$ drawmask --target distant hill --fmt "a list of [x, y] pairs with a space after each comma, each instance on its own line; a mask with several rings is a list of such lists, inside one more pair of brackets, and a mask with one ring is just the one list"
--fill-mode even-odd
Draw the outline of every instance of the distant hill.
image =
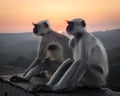
[[[35, 58], [37, 53], [38, 46], [40, 38], [41, 37], [35, 37], [31, 34], [33, 33], [27, 32], [29, 33], [12, 34], [0, 34], [0, 65], [4, 65], [15, 66], [25, 68], [27, 68], [32, 62]], [[115, 30], [111, 30], [100, 32], [102, 31], [94, 32], [93, 33], [94, 35], [100, 39], [103, 43], [107, 51], [108, 57], [110, 68], [110, 72], [108, 80], [109, 81], [108, 83], [109, 87], [116, 90], [120, 90], [120, 70], [119, 72], [120, 66], [120, 29], [113, 29]]]
[[0, 46], [0, 50], [1, 50], [9, 46], [11, 46], [21, 42], [28, 41], [34, 41], [32, 40], [37, 41], [38, 39], [39, 38], [34, 38], [32, 34], [33, 33], [27, 32], [25, 33], [1, 33], [0, 36], [0, 44], [1, 44], [4, 46]]
[[120, 47], [120, 43], [119, 45], [120, 41], [120, 29], [115, 29], [113, 30], [102, 31], [94, 32], [92, 33], [101, 40], [107, 49], [111, 49], [115, 48]]
[[[17, 60], [19, 61], [20, 59], [18, 60], [18, 57], [21, 57], [25, 59], [20, 61], [24, 61], [26, 62], [23, 66], [21, 63], [22, 68], [25, 65], [29, 65], [26, 61], [27, 60], [30, 64], [35, 57], [37, 53], [37, 49], [40, 37], [35, 37], [31, 34], [33, 33], [27, 32], [29, 33], [23, 33], [17, 34], [19, 33], [9, 34], [0, 34], [0, 62], [1, 62], [0, 65], [16, 65], [12, 63]], [[119, 39], [120, 35], [120, 29], [115, 29], [117, 30], [111, 30], [104, 32], [94, 32], [93, 34], [101, 40], [104, 44], [107, 50], [110, 50], [111, 50], [112, 53], [114, 53], [113, 51], [117, 49], [118, 51], [120, 47], [120, 37]], [[114, 54], [114, 55], [119, 54], [116, 51], [116, 54]], [[109, 56], [110, 55], [109, 51], [108, 52]], [[115, 56], [111, 56], [113, 57]]]
[[[32, 61], [35, 57], [37, 53], [38, 42], [39, 42], [40, 37], [35, 37], [31, 34], [33, 33], [23, 33], [19, 34], [0, 34], [0, 65], [11, 65], [8, 63], [14, 62], [12, 61], [16, 61], [16, 58], [18, 61], [18, 57], [26, 58], [25, 59], [21, 61], [25, 62], [23, 61], [26, 59], [27, 59], [28, 62], [29, 60], [29, 64], [31, 60], [32, 63]], [[27, 63], [20, 66], [22, 66], [27, 64], [28, 66], [28, 63], [26, 62]], [[14, 65], [16, 64], [11, 63]]]
[[[13, 62], [18, 60], [18, 61], [20, 60], [24, 62], [25, 62], [25, 64], [21, 64], [22, 68], [24, 65], [29, 65], [28, 63], [32, 62], [35, 57], [36, 57], [38, 45], [39, 43], [40, 37], [36, 37], [32, 35], [33, 34], [29, 32], [27, 33], [21, 33], [17, 34], [19, 33], [9, 34], [0, 34], [0, 65], [15, 65], [16, 64], [17, 66], [16, 62], [15, 64], [13, 64]], [[111, 51], [112, 52], [112, 56], [111, 56], [113, 59], [114, 55], [117, 55], [117, 53], [119, 58], [119, 52], [116, 52], [116, 48], [118, 51], [120, 47], [120, 29], [115, 29], [117, 30], [110, 30], [103, 32], [94, 32], [93, 34], [101, 40], [105, 46], [109, 55], [111, 55]], [[18, 59], [18, 57], [20, 57], [24, 58], [24, 60]], [[26, 69], [27, 66], [25, 66]], [[115, 50], [115, 54], [114, 52]]]
[[23, 57], [17, 57], [16, 59], [6, 65], [11, 66], [18, 67], [27, 68], [32, 61], [34, 59], [30, 60], [29, 58], [29, 60]]
[[22, 68], [9, 66], [1, 66], [0, 64], [0, 75], [6, 75], [19, 74], [24, 72], [24, 69]]

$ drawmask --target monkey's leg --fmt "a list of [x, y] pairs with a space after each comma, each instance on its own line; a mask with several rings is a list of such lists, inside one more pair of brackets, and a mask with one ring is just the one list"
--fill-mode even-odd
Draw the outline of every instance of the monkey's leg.
[[[105, 78], [103, 74], [103, 70], [102, 69], [101, 70], [99, 66], [95, 66], [94, 68], [94, 66], [90, 66], [85, 75], [86, 79], [85, 83], [86, 81], [86, 86], [91, 87], [101, 87], [105, 86], [106, 82]], [[97, 67], [98, 67], [98, 68], [97, 69]]]
[[50, 80], [47, 84], [48, 85], [38, 85], [35, 89], [34, 87], [33, 92], [42, 91], [53, 91], [53, 89], [54, 85], [58, 82], [67, 70], [69, 68], [73, 61], [69, 59], [68, 59], [63, 62], [63, 63], [57, 70], [53, 75]]
[[83, 62], [78, 61], [79, 63], [78, 69], [77, 67], [75, 74], [74, 74], [71, 79], [71, 83], [73, 87], [78, 87], [79, 85], [79, 83], [82, 78], [85, 74], [89, 66], [87, 66], [89, 65]]
[[46, 65], [49, 63], [49, 56], [48, 58], [44, 58], [42, 62], [40, 62], [42, 63], [35, 66], [32, 68], [30, 68], [32, 69], [28, 71], [26, 75], [23, 75], [23, 78], [28, 79], [30, 80], [32, 77], [38, 74], [38, 72], [40, 72], [44, 70], [45, 70]]
[[36, 66], [32, 68], [31, 67], [31, 71], [30, 69], [27, 74], [22, 76], [12, 76], [10, 79], [10, 81], [15, 82], [27, 82], [28, 81], [39, 72], [40, 68], [42, 70], [40, 66], [41, 65], [38, 65]]
[[56, 71], [53, 75], [50, 80], [47, 84], [49, 86], [53, 86], [57, 83], [67, 70], [73, 62], [72, 60], [68, 59], [64, 61], [61, 65]]
[[34, 67], [30, 70], [29, 71], [25, 76], [22, 77], [29, 80], [34, 76], [37, 75], [39, 71], [40, 73], [40, 71], [44, 69], [40, 67], [42, 66], [38, 65]]
[[[72, 88], [68, 88], [71, 86], [71, 79], [75, 74], [77, 69], [78, 69], [80, 62], [78, 61], [76, 62], [75, 62], [70, 66], [62, 77], [57, 84], [53, 87], [53, 91], [61, 91], [61, 90], [65, 91], [70, 89]], [[76, 81], [77, 80], [73, 81], [76, 82]]]
[[30, 65], [25, 71], [23, 75], [24, 76], [33, 68], [38, 65], [41, 61], [38, 57], [31, 63], [33, 64], [30, 64]]

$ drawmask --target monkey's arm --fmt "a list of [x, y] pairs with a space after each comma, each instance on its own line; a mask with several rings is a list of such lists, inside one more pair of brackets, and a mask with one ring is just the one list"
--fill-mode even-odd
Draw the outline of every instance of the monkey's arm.
[[[81, 46], [82, 48], [81, 48], [81, 58], [80, 58], [80, 61], [81, 62], [77, 71], [76, 71], [76, 77], [80, 77], [77, 79], [78, 80], [78, 83], [81, 79], [89, 67], [89, 60], [91, 55], [91, 49], [92, 49], [92, 46], [90, 42], [86, 40], [82, 42], [82, 45]], [[77, 74], [79, 74], [77, 75]], [[75, 76], [74, 77], [75, 78]], [[79, 76], [78, 75], [79, 75]], [[75, 80], [75, 79], [74, 79]]]
[[[32, 90], [35, 92], [43, 90], [44, 91], [53, 91], [53, 88], [59, 81], [63, 76], [65, 73], [69, 68], [73, 62], [72, 60], [68, 59], [66, 60], [65, 60], [57, 70], [53, 75], [49, 82], [48, 81], [47, 85], [41, 85], [43, 86], [39, 85], [35, 88]], [[59, 86], [64, 86], [62, 85], [61, 85]]]
[[72, 49], [76, 44], [76, 41], [74, 37], [73, 37], [69, 40], [69, 44]]
[[46, 84], [49, 86], [53, 86], [57, 83], [67, 70], [73, 62], [72, 60], [68, 58], [68, 59], [65, 60], [59, 67], [53, 75], [49, 82]]
[[79, 48], [81, 46], [81, 59], [80, 57], [81, 62], [86, 63], [84, 64], [89, 64], [90, 57], [91, 55], [91, 51], [94, 45], [92, 45], [91, 41], [88, 39], [87, 39], [83, 40], [83, 42], [81, 44], [80, 46], [79, 44]]
[[39, 64], [41, 64], [41, 68], [43, 63], [41, 62], [44, 61], [44, 57], [46, 56], [46, 47], [47, 41], [42, 39], [39, 45], [38, 52], [37, 53], [37, 57], [35, 59], [25, 71], [24, 74], [25, 76], [27, 74], [29, 70]]
[[82, 79], [84, 75], [89, 67], [89, 65], [79, 60], [74, 63], [79, 65], [77, 67], [75, 70], [76, 70], [76, 71], [72, 78], [71, 79], [71, 83], [72, 81], [71, 85], [74, 86], [78, 85], [80, 83], [81, 77]]

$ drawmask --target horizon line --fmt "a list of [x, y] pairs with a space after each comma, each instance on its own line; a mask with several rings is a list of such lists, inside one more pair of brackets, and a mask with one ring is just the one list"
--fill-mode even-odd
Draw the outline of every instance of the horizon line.
[[[24, 32], [26, 31], [24, 31], [22, 32], [0, 32], [0, 34], [16, 34], [29, 33], [34, 33], [31, 31], [26, 32], [28, 31]], [[112, 29], [108, 29], [102, 30], [90, 31], [88, 32], [90, 33], [99, 32], [103, 32], [115, 30], [120, 30], [120, 28], [114, 28]], [[63, 33], [66, 33], [66, 31], [63, 31]], [[57, 32], [56, 30], [55, 32]], [[58, 31], [58, 33], [59, 33], [59, 32]], [[62, 33], [61, 32], [61, 34], [62, 34]]]

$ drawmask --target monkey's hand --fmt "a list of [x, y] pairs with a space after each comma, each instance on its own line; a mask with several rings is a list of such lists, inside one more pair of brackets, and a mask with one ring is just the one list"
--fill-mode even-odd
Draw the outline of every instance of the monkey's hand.
[[50, 57], [45, 57], [42, 61], [41, 63], [45, 63], [44, 64], [49, 62], [50, 61]]
[[29, 82], [29, 80], [23, 78], [15, 75], [11, 77], [10, 80], [12, 82]]

